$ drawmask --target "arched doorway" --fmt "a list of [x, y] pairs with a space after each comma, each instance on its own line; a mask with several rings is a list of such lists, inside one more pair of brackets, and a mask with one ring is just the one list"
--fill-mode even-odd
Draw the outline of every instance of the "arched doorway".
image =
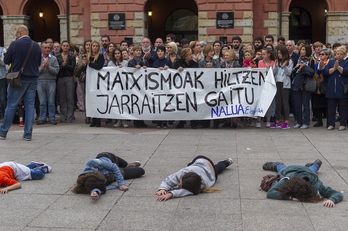
[[[25, 6], [23, 14], [30, 16], [29, 20], [28, 25], [30, 36], [34, 41], [44, 41], [48, 38], [52, 38], [55, 42], [60, 40], [60, 30], [59, 21], [57, 16], [60, 14], [59, 9], [57, 5], [54, 0], [48, 0], [44, 1], [38, 0], [29, 0]], [[40, 13], [42, 13], [42, 17], [40, 17]]]
[[151, 10], [153, 15], [148, 17], [148, 25], [147, 25], [149, 37], [152, 41], [159, 37], [165, 40], [165, 36], [170, 33], [176, 35], [177, 38], [176, 41], [180, 41], [184, 37], [190, 40], [198, 40], [198, 8], [196, 2], [193, 0], [180, 0], [174, 1], [152, 0], [148, 0], [144, 8], [145, 12], [146, 13]]
[[320, 41], [324, 43], [326, 42], [326, 24], [325, 13], [328, 9], [328, 6], [326, 0], [317, 0], [314, 5], [311, 1], [296, 0], [292, 0], [289, 9], [290, 13], [289, 26], [289, 38], [296, 41], [302, 39], [312, 42]]
[[310, 43], [311, 43], [312, 39], [312, 20], [309, 13], [304, 9], [299, 7], [294, 7], [290, 9], [291, 14], [290, 15], [289, 31], [290, 39], [290, 40], [294, 40], [296, 41], [300, 40], [304, 40]]

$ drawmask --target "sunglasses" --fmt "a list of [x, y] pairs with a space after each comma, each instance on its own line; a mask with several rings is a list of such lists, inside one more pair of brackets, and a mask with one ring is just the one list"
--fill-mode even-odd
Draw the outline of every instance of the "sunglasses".
[[327, 55], [325, 53], [321, 53], [318, 55]]

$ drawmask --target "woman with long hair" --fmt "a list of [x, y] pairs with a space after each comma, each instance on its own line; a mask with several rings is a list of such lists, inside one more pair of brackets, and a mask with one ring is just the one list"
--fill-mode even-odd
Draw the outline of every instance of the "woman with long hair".
[[294, 69], [296, 72], [295, 76], [292, 82], [292, 91], [294, 106], [295, 113], [297, 124], [293, 127], [296, 129], [300, 128], [303, 129], [308, 129], [310, 122], [310, 102], [312, 93], [305, 90], [304, 87], [306, 82], [313, 76], [314, 72], [314, 65], [315, 61], [311, 55], [313, 51], [309, 45], [305, 45], [300, 48], [300, 57], [296, 66]]
[[58, 61], [60, 69], [57, 75], [57, 88], [59, 96], [60, 102], [60, 121], [63, 123], [70, 123], [75, 120], [74, 113], [74, 91], [75, 93], [74, 85], [74, 81], [73, 79], [76, 62], [75, 56], [70, 52], [70, 45], [68, 41], [64, 40], [61, 45], [62, 52], [56, 57]]
[[[123, 159], [109, 152], [102, 152], [97, 155], [95, 159], [92, 159], [87, 162], [82, 173], [78, 177], [75, 187], [72, 191], [77, 194], [90, 194], [91, 199], [98, 200], [101, 195], [102, 194], [106, 193], [106, 190], [119, 189], [122, 191], [127, 191], [128, 187], [126, 184], [125, 179], [129, 179], [138, 178], [145, 174], [144, 168], [139, 168], [140, 164], [141, 163], [137, 162], [129, 163]], [[116, 181], [117, 185], [110, 185]]]
[[[81, 62], [83, 63], [82, 72], [85, 72], [87, 67], [88, 66], [94, 69], [99, 70], [104, 66], [104, 62], [105, 62], [103, 54], [100, 53], [100, 43], [97, 41], [92, 41], [91, 43], [91, 47], [88, 53], [87, 52], [87, 57], [83, 57]], [[90, 127], [100, 127], [101, 125], [101, 119], [99, 118], [92, 118], [92, 123], [91, 121]]]
[[324, 186], [317, 175], [317, 173], [323, 162], [318, 159], [313, 162], [314, 163], [309, 163], [304, 166], [299, 165], [285, 166], [284, 164], [277, 162], [267, 162], [263, 165], [263, 169], [266, 170], [278, 172], [280, 179], [277, 183], [275, 183], [267, 193], [267, 198], [273, 199], [286, 200], [295, 200], [303, 202], [318, 202], [324, 200], [324, 198], [329, 198], [322, 204], [326, 207], [334, 207], [335, 204], [343, 200], [343, 195], [339, 192], [334, 190], [330, 187]]
[[[82, 63], [82, 60], [87, 57], [87, 55], [90, 49], [92, 40], [91, 39], [87, 39], [86, 41], [85, 39], [81, 52], [80, 50], [78, 61], [75, 69], [74, 76], [76, 76], [78, 78], [80, 87], [81, 87], [83, 98], [83, 102], [84, 108], [86, 105], [86, 95], [85, 82], [86, 74], [85, 70], [84, 63]], [[91, 123], [91, 119], [90, 117], [86, 117], [86, 113], [85, 116], [85, 122], [86, 124], [90, 124]], [[84, 71], [84, 72], [82, 71], [83, 69]]]
[[177, 198], [192, 195], [196, 195], [203, 192], [220, 192], [221, 190], [215, 188], [211, 188], [215, 183], [218, 178], [218, 175], [223, 172], [226, 168], [233, 163], [232, 157], [214, 164], [207, 156], [199, 155], [192, 160], [186, 167], [173, 174], [170, 175], [163, 181], [155, 194], [158, 196], [157, 201], [165, 201], [171, 198]]
[[[289, 98], [291, 86], [291, 80], [290, 75], [291, 77], [293, 67], [293, 63], [289, 55], [289, 53], [285, 46], [279, 46], [277, 53], [277, 58], [275, 62], [274, 74], [277, 88], [277, 92], [275, 97], [276, 101], [276, 118], [274, 123], [269, 128], [275, 128], [288, 129], [290, 128], [289, 119], [290, 109], [289, 102]], [[285, 120], [283, 124], [280, 124], [281, 109], [284, 108], [284, 116]]]
[[105, 66], [108, 66], [108, 63], [112, 61], [112, 54], [113, 50], [117, 47], [115, 43], [111, 42], [107, 45], [107, 48], [105, 52]]

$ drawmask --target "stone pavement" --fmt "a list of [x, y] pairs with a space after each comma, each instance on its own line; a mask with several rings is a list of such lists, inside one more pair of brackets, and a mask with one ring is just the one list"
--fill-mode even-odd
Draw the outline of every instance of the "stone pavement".
[[[22, 188], [0, 196], [0, 230], [23, 230], [27, 231], [58, 230], [166, 230], [176, 231], [197, 230], [319, 230], [346, 230], [348, 225], [348, 204], [345, 199], [333, 208], [326, 208], [319, 203], [315, 204], [290, 201], [281, 201], [266, 199], [265, 192], [259, 191], [259, 185], [261, 178], [270, 172], [263, 171], [261, 167], [265, 161], [281, 161], [287, 164], [304, 164], [319, 158], [324, 162], [318, 174], [324, 184], [343, 192], [347, 197], [348, 165], [348, 131], [327, 131], [323, 128], [312, 128], [305, 130], [258, 129], [249, 127], [234, 129], [225, 128], [215, 129], [158, 129], [153, 126], [145, 129], [127, 128], [116, 129], [111, 125], [102, 124], [102, 128], [91, 128], [82, 122], [83, 113], [77, 112], [77, 122], [70, 124], [46, 125], [34, 126], [33, 141], [29, 142], [21, 140], [23, 129], [14, 124], [5, 140], [0, 140], [0, 162], [11, 160], [25, 164], [33, 160], [49, 163], [54, 168], [42, 181], [25, 181]], [[124, 192], [117, 190], [108, 191], [98, 202], [91, 201], [88, 195], [76, 195], [71, 192], [77, 177], [86, 162], [102, 151], [112, 152], [130, 161], [140, 161], [146, 172], [142, 178], [127, 181], [130, 191]], [[154, 194], [162, 180], [168, 175], [182, 168], [195, 156], [200, 154], [205, 155], [216, 161], [230, 157], [234, 158], [234, 164], [221, 174], [215, 186], [224, 190], [220, 193], [213, 193], [174, 199], [164, 202], [156, 202]]]

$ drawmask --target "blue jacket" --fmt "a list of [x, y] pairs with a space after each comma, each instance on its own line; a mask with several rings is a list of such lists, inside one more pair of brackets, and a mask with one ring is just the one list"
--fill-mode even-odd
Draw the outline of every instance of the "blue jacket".
[[[109, 185], [106, 189], [108, 190], [117, 188], [121, 186], [126, 185], [126, 184], [118, 166], [115, 164], [111, 162], [111, 160], [105, 157], [103, 157], [96, 159], [92, 159], [87, 162], [84, 168], [83, 173], [79, 174], [81, 175], [92, 172], [97, 171], [101, 173], [106, 177], [110, 176], [109, 175], [109, 174], [113, 174], [117, 183], [117, 187], [113, 185]], [[93, 189], [91, 192], [97, 191], [100, 196], [102, 192], [98, 189]]]
[[343, 67], [343, 71], [342, 75], [338, 70], [334, 71], [330, 76], [329, 71], [334, 65], [336, 60], [330, 60], [328, 64], [326, 66], [324, 70], [324, 75], [328, 77], [328, 82], [326, 94], [326, 98], [348, 98], [348, 94], [344, 94], [342, 82], [346, 84], [348, 83], [348, 60], [343, 60], [339, 62], [339, 66]]
[[[14, 72], [20, 71], [21, 68], [32, 41], [29, 36], [23, 36], [17, 40], [12, 42], [9, 47], [5, 55], [4, 60], [5, 64], [11, 64], [11, 71]], [[22, 76], [33, 77], [39, 77], [39, 68], [41, 64], [41, 48], [35, 41], [33, 47], [29, 55], [29, 57], [23, 71]]]

